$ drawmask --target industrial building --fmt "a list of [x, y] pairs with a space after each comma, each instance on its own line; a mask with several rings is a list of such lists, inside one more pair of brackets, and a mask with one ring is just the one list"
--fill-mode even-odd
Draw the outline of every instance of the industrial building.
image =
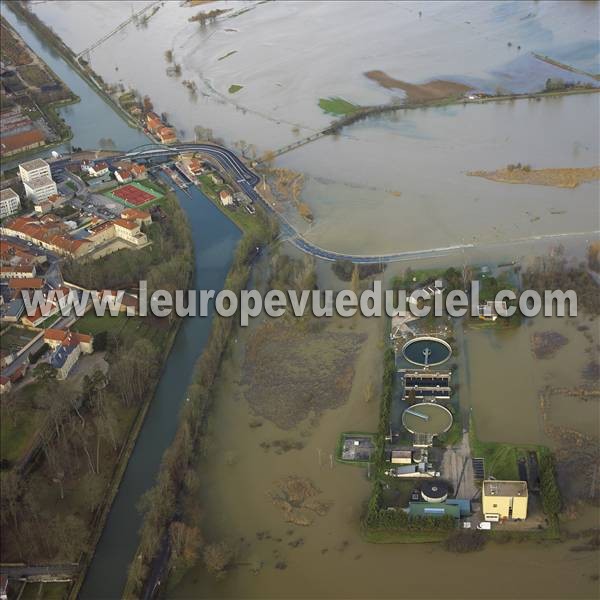
[[528, 495], [527, 483], [523, 481], [484, 480], [482, 490], [482, 505], [485, 521], [498, 521], [508, 519], [515, 520], [526, 519], [527, 515]]
[[412, 401], [433, 400], [449, 400], [451, 395], [450, 381], [451, 377], [451, 371], [446, 371], [413, 370], [403, 372], [404, 392], [404, 399]]

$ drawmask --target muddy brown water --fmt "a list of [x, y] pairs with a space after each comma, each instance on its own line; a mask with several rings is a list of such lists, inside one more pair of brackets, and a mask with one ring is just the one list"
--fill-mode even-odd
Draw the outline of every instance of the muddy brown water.
[[[466, 556], [449, 555], [437, 545], [374, 545], [363, 542], [358, 521], [371, 487], [363, 470], [330, 461], [341, 430], [374, 431], [378, 418], [378, 404], [363, 401], [367, 383], [381, 380], [382, 328], [374, 321], [358, 325], [370, 336], [359, 356], [349, 398], [340, 406], [285, 432], [264, 419], [261, 428], [248, 426], [255, 417], [240, 392], [244, 340], [252, 331], [241, 332], [220, 377], [207, 454], [200, 466], [204, 490], [198, 500], [206, 514], [204, 528], [208, 540], [226, 539], [239, 546], [238, 567], [217, 583], [198, 563], [167, 596], [179, 598], [532, 598], [598, 598], [598, 553], [570, 551], [571, 543], [489, 545], [483, 552]], [[489, 76], [489, 67], [509, 65], [516, 55], [506, 44], [507, 26], [526, 49], [543, 50], [548, 43], [553, 55], [587, 69], [585, 44], [597, 37], [597, 4], [524, 3], [428, 4], [420, 26], [414, 5], [366, 2], [352, 13], [339, 3], [269, 3], [215, 28], [200, 31], [186, 19], [198, 9], [184, 9], [167, 2], [145, 28], [127, 28], [92, 55], [92, 65], [106, 79], [151, 95], [159, 111], [166, 110], [183, 137], [191, 137], [194, 124], [210, 127], [228, 142], [244, 138], [265, 150], [294, 141], [293, 124], [305, 135], [331, 121], [317, 106], [319, 96], [339, 95], [359, 104], [389, 102], [390, 94], [371, 85], [361, 73], [376, 67], [408, 82], [455, 72], [457, 60], [474, 80]], [[317, 218], [307, 235], [328, 248], [366, 253], [426, 248], [471, 242], [479, 246], [436, 262], [440, 265], [519, 259], [547, 250], [547, 242], [529, 238], [598, 229], [597, 183], [569, 190], [498, 184], [466, 177], [467, 169], [494, 169], [516, 161], [544, 166], [589, 166], [598, 162], [597, 95], [562, 99], [417, 111], [389, 120], [359, 124], [338, 140], [327, 139], [286, 156], [278, 164], [309, 174], [305, 196]], [[485, 440], [553, 444], [545, 435], [538, 408], [538, 391], [542, 385], [575, 386], [589, 343], [569, 324], [535, 322], [518, 330], [499, 333], [467, 330], [459, 361], [462, 405], [473, 407], [478, 434]], [[33, 8], [78, 51], [88, 43], [91, 20], [102, 34], [124, 18], [122, 3], [52, 3], [39, 3]], [[287, 524], [268, 496], [278, 479], [290, 475], [309, 477], [321, 491], [320, 499], [333, 502], [331, 510], [307, 528]], [[551, 405], [552, 421], [597, 435], [597, 405], [569, 398]], [[75, 133], [77, 145], [96, 145], [99, 138], [108, 136], [124, 147], [136, 145], [120, 126], [81, 119]], [[548, 328], [563, 333], [570, 342], [546, 362], [531, 357], [529, 332]], [[181, 61], [185, 77], [199, 81], [201, 93], [193, 100], [181, 81], [165, 76], [164, 50], [171, 46]], [[584, 508], [566, 528], [598, 527], [598, 510]], [[280, 454], [259, 445], [278, 439], [301, 440], [305, 447]], [[331, 52], [330, 41], [359, 33], [363, 41]], [[561, 238], [580, 257], [587, 235]], [[338, 10], [344, 10], [343, 35], [331, 36], [331, 23]], [[127, 565], [111, 563], [101, 577], [123, 576]], [[247, 84], [235, 99], [221, 96], [232, 83]], [[330, 282], [329, 264], [317, 265], [322, 282]], [[83, 104], [64, 110], [72, 122]], [[286, 63], [276, 49], [283, 44], [290, 50]], [[510, 80], [518, 70], [508, 68], [498, 80]], [[424, 54], [415, 53], [419, 40], [428, 40]], [[233, 48], [239, 51], [229, 59], [215, 61]], [[531, 80], [537, 85], [546, 74], [536, 71]], [[397, 36], [398, 25], [406, 25], [407, 36]], [[311, 60], [315, 55], [331, 57], [331, 62]], [[241, 80], [248, 72], [260, 85]], [[268, 107], [263, 99], [266, 88], [271, 93]], [[331, 80], [331, 73], [344, 73], [343, 79]], [[530, 241], [505, 244], [520, 237]], [[400, 65], [397, 56], [411, 57]], [[344, 66], [357, 64], [352, 74]], [[256, 39], [269, 40], [257, 48]]]
[[[248, 426], [256, 418], [242, 394], [244, 345], [254, 326], [240, 333], [220, 376], [207, 453], [200, 466], [204, 487], [199, 501], [206, 512], [205, 534], [208, 539], [227, 540], [238, 549], [237, 564], [222, 581], [217, 581], [198, 563], [167, 596], [177, 598], [432, 598], [440, 596], [451, 598], [593, 598], [598, 596], [598, 552], [572, 552], [570, 547], [582, 542], [489, 544], [483, 552], [466, 555], [449, 554], [436, 544], [408, 545], [368, 544], [361, 537], [359, 518], [371, 488], [364, 469], [340, 465], [331, 460], [338, 437], [343, 430], [374, 431], [378, 420], [378, 404], [364, 402], [366, 384], [380, 376], [382, 323], [361, 320], [350, 326], [369, 335], [358, 359], [351, 392], [345, 404], [284, 432], [264, 418], [260, 427]], [[502, 331], [467, 329], [463, 346], [455, 359], [462, 372], [469, 363], [469, 374], [460, 373], [462, 407], [472, 405], [480, 437], [485, 440], [554, 444], [544, 433], [539, 407], [538, 390], [545, 385], [568, 386], [580, 384], [579, 371], [585, 362], [586, 349], [599, 341], [596, 333], [591, 343], [576, 326], [589, 323], [591, 332], [598, 322], [583, 318], [573, 322], [541, 318], [514, 330]], [[321, 491], [320, 499], [333, 502], [331, 510], [306, 528], [284, 522], [281, 511], [271, 503], [268, 494], [280, 478], [291, 475], [310, 478]], [[569, 397], [570, 410], [566, 404], [552, 412], [553, 422], [579, 428], [598, 438], [597, 404], [589, 403], [582, 409], [580, 401]], [[530, 349], [530, 335], [535, 331], [559, 331], [570, 341], [550, 359], [536, 360]], [[565, 531], [598, 527], [598, 509], [580, 505], [577, 520], [562, 523]], [[282, 439], [302, 440], [305, 448], [280, 454], [260, 448], [260, 442]], [[320, 269], [321, 278], [331, 278], [326, 269]]]

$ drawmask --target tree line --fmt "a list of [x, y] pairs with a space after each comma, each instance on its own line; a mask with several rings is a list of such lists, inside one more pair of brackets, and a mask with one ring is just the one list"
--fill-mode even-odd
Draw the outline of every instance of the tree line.
[[[186, 401], [181, 409], [179, 426], [173, 442], [164, 454], [155, 484], [141, 499], [139, 507], [143, 515], [139, 547], [128, 573], [125, 596], [133, 598], [142, 596], [150, 572], [156, 572], [157, 563], [161, 573], [166, 569], [180, 576], [199, 559], [201, 549], [208, 568], [217, 573], [223, 573], [233, 555], [223, 544], [206, 544], [201, 531], [201, 512], [198, 502], [200, 480], [197, 471], [197, 463], [204, 425], [212, 405], [212, 388], [231, 334], [236, 324], [235, 318], [225, 318], [215, 313], [208, 340], [196, 366], [192, 382], [188, 389]], [[263, 247], [277, 236], [277, 224], [261, 210], [256, 213], [262, 224], [256, 233], [246, 233], [238, 245], [230, 271], [223, 286], [237, 294], [247, 285], [257, 247]], [[165, 544], [168, 549], [166, 565], [164, 559]]]

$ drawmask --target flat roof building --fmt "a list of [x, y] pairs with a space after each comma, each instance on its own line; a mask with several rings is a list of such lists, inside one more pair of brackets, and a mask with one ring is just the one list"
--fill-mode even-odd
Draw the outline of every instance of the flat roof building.
[[35, 203], [40, 203], [46, 201], [52, 196], [57, 195], [57, 188], [56, 184], [49, 175], [42, 175], [23, 182], [27, 198], [31, 199]]
[[50, 165], [44, 160], [40, 158], [37, 158], [23, 163], [19, 164], [19, 173], [22, 181], [27, 182], [38, 177], [43, 176], [51, 177]]
[[19, 210], [21, 206], [20, 199], [17, 193], [12, 189], [12, 188], [9, 188], [1, 190], [0, 195], [0, 218], [4, 218], [13, 214]]
[[486, 521], [497, 521], [505, 519], [526, 519], [527, 515], [528, 494], [527, 483], [523, 481], [484, 480], [482, 488], [482, 508]]
[[391, 464], [412, 464], [412, 450], [391, 450]]
[[436, 504], [432, 504], [428, 502], [410, 502], [408, 511], [409, 517], [438, 517], [449, 516], [459, 520], [460, 517], [460, 510], [459, 506], [441, 502]]

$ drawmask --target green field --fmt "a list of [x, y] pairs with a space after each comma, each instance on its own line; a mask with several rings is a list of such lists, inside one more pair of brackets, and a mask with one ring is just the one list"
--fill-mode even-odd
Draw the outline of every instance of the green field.
[[492, 476], [497, 479], [502, 480], [519, 480], [518, 465], [518, 460], [521, 456], [525, 456], [528, 451], [536, 451], [539, 455], [548, 451], [547, 447], [534, 445], [514, 445], [505, 443], [493, 442], [484, 442], [478, 439], [476, 435], [473, 419], [471, 418], [470, 424], [469, 439], [471, 447], [471, 453], [474, 458], [485, 458], [485, 477]]
[[164, 320], [151, 317], [128, 317], [124, 312], [115, 317], [108, 315], [100, 317], [94, 314], [92, 309], [87, 314], [76, 322], [71, 328], [75, 331], [95, 335], [104, 331], [110, 334], [119, 335], [125, 345], [132, 345], [137, 339], [144, 338], [159, 346], [166, 342], [169, 330], [168, 323]]
[[36, 408], [34, 399], [40, 384], [32, 383], [20, 389], [19, 397], [11, 400], [10, 404], [2, 402], [0, 424], [0, 456], [2, 460], [12, 463], [20, 459], [23, 454], [31, 444], [37, 431], [45, 421], [46, 411]]
[[236, 93], [242, 89], [243, 89], [244, 86], [236, 84], [231, 84], [228, 90], [228, 91], [231, 95], [232, 94]]
[[29, 341], [35, 337], [36, 333], [28, 330], [15, 327], [11, 327], [2, 333], [0, 340], [3, 350], [15, 351], [26, 345]]
[[211, 179], [209, 174], [204, 174], [198, 177], [199, 186], [202, 192], [225, 214], [244, 232], [260, 233], [262, 226], [261, 221], [257, 218], [257, 214], [253, 215], [247, 212], [245, 208], [241, 207], [224, 207], [219, 198], [219, 191], [227, 187], [225, 184], [215, 184]]
[[331, 97], [329, 98], [323, 98], [319, 99], [319, 107], [327, 114], [338, 116], [345, 116], [353, 113], [360, 109], [360, 107], [339, 97]]

